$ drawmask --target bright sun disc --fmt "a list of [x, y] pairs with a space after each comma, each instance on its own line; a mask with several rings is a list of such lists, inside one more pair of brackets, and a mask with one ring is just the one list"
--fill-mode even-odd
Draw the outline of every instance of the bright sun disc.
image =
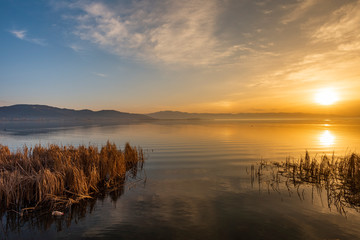
[[335, 91], [334, 89], [330, 88], [319, 89], [315, 96], [315, 102], [322, 105], [331, 105], [338, 101], [339, 100], [338, 95]]

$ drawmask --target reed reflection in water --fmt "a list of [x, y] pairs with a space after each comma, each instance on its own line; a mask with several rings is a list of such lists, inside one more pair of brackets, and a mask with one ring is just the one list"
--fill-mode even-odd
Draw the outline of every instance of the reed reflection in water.
[[331, 210], [334, 206], [338, 212], [345, 215], [351, 209], [360, 212], [360, 156], [354, 153], [344, 157], [335, 157], [334, 153], [331, 157], [324, 155], [318, 158], [314, 157], [312, 159], [307, 151], [305, 157], [297, 160], [289, 158], [284, 162], [266, 162], [262, 161], [257, 167], [251, 166], [251, 178], [252, 186], [257, 178], [259, 189], [263, 184], [267, 185], [268, 191], [272, 190], [279, 193], [286, 189], [291, 196], [295, 191], [301, 200], [305, 199], [306, 192], [311, 188], [311, 196], [313, 202], [314, 200], [314, 193], [318, 195], [320, 200], [324, 192], [326, 195], [327, 206]]
[[93, 198], [81, 201], [81, 203], [72, 205], [64, 212], [64, 216], [52, 216], [51, 212], [45, 210], [41, 211], [34, 211], [29, 213], [21, 214], [15, 211], [10, 210], [4, 213], [2, 213], [1, 222], [2, 233], [0, 235], [2, 238], [6, 239], [9, 233], [22, 231], [25, 229], [35, 231], [46, 231], [54, 227], [57, 232], [62, 231], [69, 227], [73, 224], [77, 224], [81, 220], [90, 215], [96, 210], [96, 205], [109, 199], [114, 205], [124, 193], [126, 187], [143, 182], [143, 178], [138, 177], [137, 179], [135, 178], [126, 185], [122, 185], [111, 191], [103, 194], [100, 194]]

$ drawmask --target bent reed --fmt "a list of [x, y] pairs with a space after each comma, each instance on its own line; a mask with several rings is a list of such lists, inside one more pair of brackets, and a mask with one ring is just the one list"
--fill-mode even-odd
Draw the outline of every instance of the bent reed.
[[144, 155], [142, 149], [130, 146], [127, 142], [123, 151], [118, 149], [116, 145], [108, 141], [106, 145], [101, 147], [100, 152], [97, 146], [66, 146], [50, 145], [46, 147], [38, 145], [32, 148], [24, 147], [12, 153], [7, 146], [0, 145], [0, 208], [4, 210], [11, 210], [22, 214], [26, 211], [40, 209], [45, 207], [51, 210], [65, 208], [84, 199], [92, 198], [94, 195], [108, 191], [116, 190], [124, 184], [128, 173], [131, 177], [135, 177], [138, 169], [143, 167], [144, 159]]

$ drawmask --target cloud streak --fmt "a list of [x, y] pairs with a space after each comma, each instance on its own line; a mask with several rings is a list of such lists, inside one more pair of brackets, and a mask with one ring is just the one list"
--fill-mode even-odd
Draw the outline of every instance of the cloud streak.
[[78, 2], [74, 4], [69, 4], [70, 8], [80, 10], [81, 14], [72, 15], [76, 25], [75, 34], [83, 40], [89, 41], [96, 44], [102, 48], [123, 57], [136, 59], [141, 61], [156, 62], [171, 64], [200, 65], [214, 65], [223, 63], [229, 61], [244, 51], [244, 47], [240, 44], [224, 44], [215, 34], [216, 22], [217, 18], [221, 11], [221, 6], [217, 0], [176, 1], [175, 0], [167, 1], [155, 1], [150, 3], [147, 1], [141, 1], [133, 2], [131, 6], [124, 11], [121, 7], [117, 8], [111, 8], [103, 3], [99, 2]]
[[303, 0], [301, 1], [295, 5], [294, 9], [287, 14], [282, 20], [283, 25], [284, 24], [287, 24], [292, 22], [295, 21], [301, 17], [312, 7], [316, 4], [320, 2], [319, 0]]
[[329, 80], [356, 81], [360, 75], [358, 68], [358, 63], [360, 59], [360, 2], [358, 1], [345, 5], [334, 11], [327, 17], [327, 21], [319, 26], [313, 32], [310, 36], [310, 42], [315, 46], [320, 46], [326, 43], [329, 47], [315, 54], [308, 54], [302, 59], [304, 60], [297, 65], [300, 67], [299, 71], [295, 71], [288, 77], [295, 79], [311, 79], [320, 81]]
[[23, 40], [25, 38], [26, 32], [25, 30], [14, 30], [9, 32], [11, 33], [16, 37]]
[[[360, 74], [358, 67], [360, 48], [360, 1], [355, 1], [351, 3], [345, 4], [335, 9], [332, 9], [327, 12], [322, 12], [323, 15], [313, 15], [311, 23], [314, 25], [306, 25], [308, 28], [300, 28], [298, 34], [303, 38], [307, 45], [299, 50], [294, 48], [291, 54], [287, 55], [281, 54], [284, 64], [279, 68], [269, 70], [265, 73], [259, 76], [257, 80], [247, 86], [254, 88], [287, 88], [291, 86], [302, 86], [306, 88], [312, 85], [337, 84], [340, 78], [343, 82], [347, 82], [349, 86], [354, 86], [348, 82], [356, 82]], [[282, 19], [282, 23], [294, 24], [290, 27], [296, 27], [294, 21], [301, 18], [319, 2], [311, 0], [305, 0], [300, 2]]]
[[23, 40], [39, 45], [43, 46], [47, 45], [44, 39], [32, 38], [28, 37], [27, 34], [27, 30], [10, 30], [12, 31], [8, 31], [17, 38]]
[[360, 2], [358, 1], [352, 4], [348, 4], [335, 11], [329, 16], [329, 20], [313, 33], [312, 37], [314, 42], [334, 42], [344, 44], [344, 43], [357, 45], [360, 40]]
[[99, 77], [103, 78], [107, 78], [109, 76], [107, 74], [95, 72], [93, 74]]
[[68, 46], [70, 47], [68, 48], [70, 48], [74, 51], [76, 52], [80, 52], [84, 50], [83, 47], [80, 46], [76, 44], [72, 44]]

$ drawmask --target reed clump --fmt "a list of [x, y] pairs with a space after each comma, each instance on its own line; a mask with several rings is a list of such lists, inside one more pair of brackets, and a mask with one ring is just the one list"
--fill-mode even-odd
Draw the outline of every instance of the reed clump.
[[0, 205], [1, 209], [9, 210], [10, 209], [21, 214], [25, 211], [40, 208], [45, 206], [51, 209], [58, 209], [62, 207], [67, 207], [84, 199], [88, 199], [99, 193], [122, 186], [124, 183], [128, 174], [135, 176], [138, 169], [143, 167], [144, 159], [144, 155], [142, 149], [130, 146], [127, 142], [124, 150], [118, 149], [116, 145], [108, 142], [100, 149], [95, 146], [66, 146], [50, 145], [46, 147], [39, 145], [32, 148], [24, 147], [12, 153], [7, 146], [0, 145]]
[[285, 162], [275, 162], [269, 163], [262, 161], [256, 169], [253, 165], [251, 169], [252, 183], [256, 177], [259, 182], [266, 181], [275, 191], [279, 191], [281, 183], [284, 183], [289, 191], [291, 185], [299, 191], [299, 187], [304, 184], [309, 185], [316, 186], [318, 190], [326, 189], [328, 206], [334, 205], [340, 213], [345, 213], [345, 208], [353, 208], [360, 212], [360, 156], [355, 153], [350, 154], [343, 157], [335, 157], [334, 153], [331, 157], [324, 155], [319, 158], [314, 156], [312, 159], [307, 151], [304, 157], [297, 160], [287, 158]]

